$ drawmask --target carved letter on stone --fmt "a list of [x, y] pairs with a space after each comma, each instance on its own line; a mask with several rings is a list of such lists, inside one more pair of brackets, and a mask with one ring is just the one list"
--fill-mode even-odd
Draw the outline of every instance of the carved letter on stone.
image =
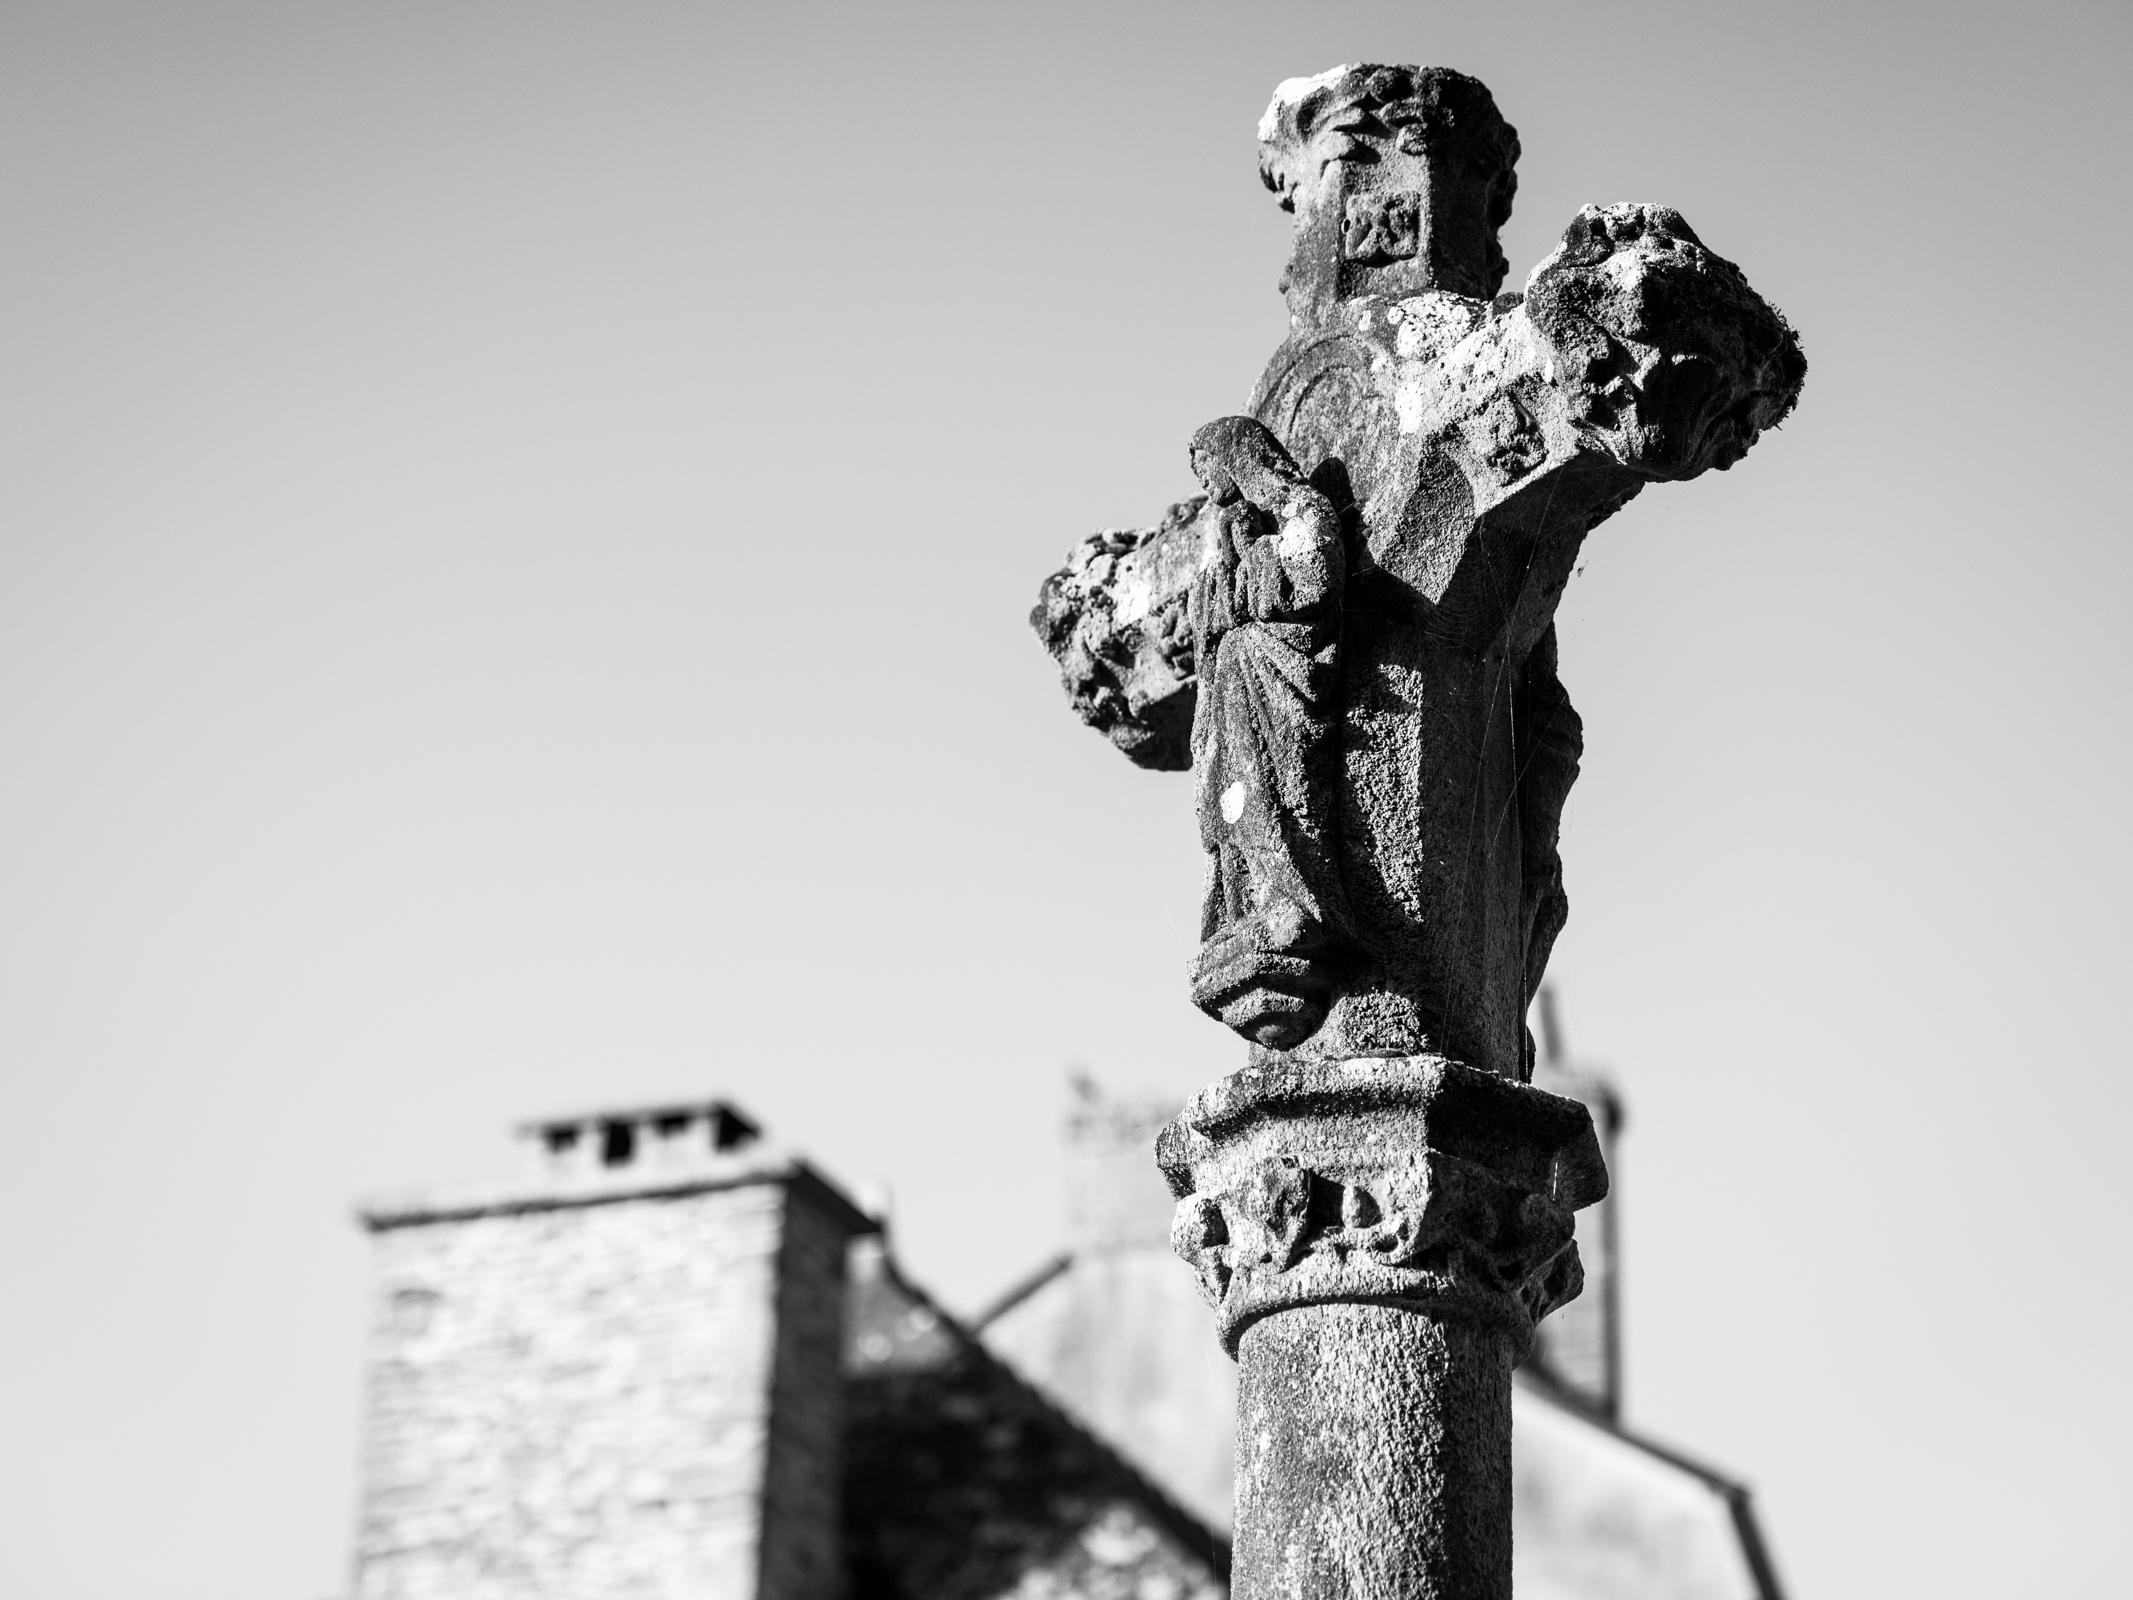
[[1414, 192], [1404, 191], [1380, 194], [1355, 194], [1348, 197], [1342, 243], [1344, 259], [1371, 264], [1413, 258], [1418, 252], [1421, 223], [1421, 197]]
[[1045, 586], [1034, 621], [1061, 666], [1074, 707], [1143, 766], [1194, 768], [1209, 887], [1191, 983], [1195, 1002], [1263, 1050], [1326, 1060], [1436, 1052], [1518, 1079], [1529, 1070], [1523, 1016], [1566, 912], [1555, 836], [1580, 749], [1578, 721], [1557, 678], [1553, 614], [1586, 534], [1649, 483], [1728, 468], [1792, 408], [1806, 366], [1787, 323], [1671, 209], [1637, 204], [1584, 208], [1518, 294], [1496, 295], [1505, 267], [1495, 234], [1510, 212], [1518, 140], [1481, 84], [1443, 69], [1356, 67], [1283, 84], [1260, 127], [1262, 175], [1297, 221], [1285, 286], [1292, 324], [1242, 415], [1200, 429], [1189, 454], [1205, 498], [1180, 502], [1155, 528], [1095, 536]]
[[1151, 527], [1092, 535], [1044, 585], [1032, 621], [1059, 665], [1073, 708], [1140, 766], [1193, 772], [1207, 890], [1190, 984], [1195, 1003], [1251, 1043], [1246, 1066], [1194, 1097], [1158, 1141], [1158, 1159], [1177, 1201], [1171, 1237], [1214, 1309], [1219, 1339], [1240, 1362], [1235, 1600], [1510, 1600], [1510, 1376], [1539, 1318], [1580, 1291], [1572, 1213], [1607, 1191], [1588, 1111], [1533, 1086], [1524, 1016], [1568, 911], [1556, 841], [1583, 738], [1558, 674], [1554, 613], [1587, 534], [1649, 484], [1729, 468], [1794, 406], [1806, 365], [1789, 325], [1671, 209], [1645, 205], [1585, 206], [1519, 293], [1499, 294], [1519, 142], [1482, 84], [1446, 69], [1356, 65], [1280, 85], [1259, 129], [1262, 177], [1297, 224], [1284, 285], [1291, 325], [1241, 414], [1199, 428], [1187, 456], [1201, 489]]

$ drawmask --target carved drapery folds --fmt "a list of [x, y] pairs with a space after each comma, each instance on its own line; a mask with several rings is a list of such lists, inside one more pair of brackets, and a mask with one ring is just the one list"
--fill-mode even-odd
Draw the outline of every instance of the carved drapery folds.
[[1032, 622], [1059, 664], [1074, 709], [1139, 765], [1194, 771], [1208, 888], [1192, 998], [1253, 1044], [1249, 1066], [1199, 1094], [1159, 1138], [1158, 1159], [1177, 1201], [1172, 1240], [1214, 1307], [1220, 1341], [1240, 1361], [1237, 1600], [1509, 1600], [1510, 1371], [1536, 1320], [1580, 1291], [1571, 1213], [1605, 1194], [1606, 1176], [1586, 1110], [1532, 1087], [1524, 1015], [1568, 910], [1556, 840], [1583, 739], [1558, 673], [1554, 614], [1587, 534], [1649, 484], [1729, 468], [1795, 404], [1806, 366], [1786, 321], [1670, 209], [1639, 204], [1583, 208], [1520, 294], [1499, 294], [1519, 141], [1482, 84], [1441, 68], [1355, 66], [1281, 84], [1260, 128], [1262, 175], [1296, 222], [1283, 288], [1291, 323], [1241, 415], [1202, 428], [1189, 458], [1204, 491], [1149, 527], [1086, 539], [1043, 588]]
[[[1421, 161], [1428, 205], [1414, 226], [1477, 246], [1457, 218], [1492, 217], [1505, 189], [1399, 146], [1404, 122], [1369, 162], [1324, 152], [1372, 138], [1360, 109], [1313, 80], [1287, 116], [1312, 130], [1274, 168], [1299, 213], [1298, 262], [1339, 294], [1310, 293], [1252, 396], [1251, 415], [1214, 425], [1238, 435], [1255, 420], [1277, 458], [1332, 510], [1340, 556], [1335, 590], [1292, 624], [1303, 644], [1263, 672], [1231, 671], [1210, 708], [1210, 647], [1225, 636], [1230, 590], [1204, 576], [1233, 547], [1236, 511], [1204, 498], [1179, 503], [1156, 528], [1093, 537], [1045, 585], [1033, 621], [1060, 665], [1074, 708], [1141, 765], [1173, 769], [1252, 745], [1289, 752], [1292, 827], [1209, 826], [1209, 803], [1232, 789], [1198, 771], [1211, 889], [1194, 1000], [1257, 1045], [1324, 1058], [1437, 1051], [1516, 1077], [1524, 1070], [1522, 1016], [1568, 911], [1554, 839], [1581, 749], [1577, 718], [1558, 678], [1552, 616], [1587, 533], [1648, 484], [1728, 468], [1793, 407], [1806, 365], [1786, 321], [1670, 209], [1639, 204], [1584, 208], [1520, 295], [1490, 301], [1436, 285], [1443, 273], [1406, 249], [1407, 212], [1371, 210], [1384, 168]], [[1307, 856], [1316, 893], [1289, 931], [1250, 897], [1222, 899], [1222, 884], [1277, 882]], [[1250, 497], [1260, 545], [1283, 514]], [[1348, 281], [1356, 250], [1375, 263], [1367, 286]]]
[[1338, 516], [1267, 429], [1249, 418], [1228, 418], [1200, 429], [1189, 456], [1207, 494], [1202, 548], [1189, 609], [1200, 679], [1192, 745], [1201, 838], [1207, 866], [1200, 947], [1192, 967], [1193, 999], [1205, 1010], [1259, 1045], [1282, 1049], [1309, 1037], [1321, 1024], [1352, 946], [1334, 841], [1339, 759], [1339, 648], [1346, 562]]
[[1251, 1067], [1199, 1094], [1158, 1141], [1158, 1160], [1178, 1200], [1171, 1239], [1216, 1312], [1218, 1338], [1233, 1353], [1253, 1320], [1289, 1308], [1340, 1301], [1402, 1305], [1435, 1317], [1480, 1321], [1498, 1329], [1522, 1353], [1536, 1320], [1577, 1294], [1582, 1282], [1571, 1213], [1605, 1194], [1606, 1179], [1588, 1114], [1580, 1104], [1435, 1057]]

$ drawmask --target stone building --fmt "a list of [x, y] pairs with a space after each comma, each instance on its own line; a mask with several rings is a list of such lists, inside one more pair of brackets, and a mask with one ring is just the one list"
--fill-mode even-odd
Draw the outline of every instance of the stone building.
[[[378, 1258], [354, 1592], [362, 1600], [1209, 1600], [1226, 1592], [1233, 1368], [1210, 1335], [1204, 1306], [1166, 1244], [1170, 1202], [1147, 1152], [1166, 1111], [1114, 1101], [1083, 1083], [1068, 1122], [1068, 1249], [966, 1327], [900, 1273], [880, 1228], [833, 1185], [722, 1102], [613, 1111], [522, 1126], [527, 1172], [516, 1184], [375, 1203], [362, 1212]], [[1619, 1426], [1612, 1218], [1600, 1208], [1580, 1216], [1588, 1295], [1553, 1322], [1521, 1377], [1515, 1400], [1517, 1583], [1522, 1600], [1777, 1600], [1744, 1490]], [[1609, 1136], [1620, 1119], [1603, 1081], [1548, 1052], [1541, 1082], [1586, 1099]]]
[[[1228, 1532], [1236, 1368], [1210, 1335], [1207, 1309], [1169, 1248], [1170, 1196], [1146, 1154], [1174, 1107], [1115, 1100], [1081, 1079], [1067, 1121], [1067, 1248], [973, 1321], [978, 1336], [1018, 1372], [1173, 1493], [1212, 1528]], [[1520, 1600], [1779, 1600], [1780, 1591], [1744, 1486], [1630, 1431], [1620, 1421], [1619, 1241], [1614, 1200], [1578, 1212], [1576, 1228], [1587, 1277], [1584, 1294], [1546, 1321], [1513, 1390], [1514, 1583]], [[1619, 1171], [1614, 1141], [1623, 1119], [1618, 1099], [1603, 1073], [1565, 1058], [1543, 1004], [1544, 1038], [1534, 1082], [1590, 1106], [1611, 1169]]]
[[354, 1591], [359, 1600], [878, 1600], [1214, 1600], [1226, 1590], [1227, 1544], [1165, 1491], [1012, 1370], [900, 1275], [875, 1224], [806, 1163], [769, 1145], [733, 1107], [718, 1103], [605, 1112], [522, 1127], [529, 1171], [518, 1183], [370, 1204], [361, 1214], [376, 1243], [377, 1287], [370, 1351]]

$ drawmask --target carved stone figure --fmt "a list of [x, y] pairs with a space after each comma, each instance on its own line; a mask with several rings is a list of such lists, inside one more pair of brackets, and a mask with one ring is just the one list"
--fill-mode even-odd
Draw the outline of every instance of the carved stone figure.
[[[1566, 913], [1555, 836], [1582, 745], [1578, 721], [1557, 678], [1552, 616], [1585, 534], [1649, 483], [1729, 467], [1795, 403], [1805, 364], [1787, 323], [1671, 209], [1633, 204], [1584, 208], [1520, 294], [1497, 295], [1506, 267], [1495, 233], [1510, 212], [1519, 143], [1482, 84], [1445, 69], [1351, 67], [1282, 85], [1260, 126], [1262, 175], [1297, 223], [1283, 284], [1292, 324], [1241, 417], [1200, 431], [1192, 456], [1211, 493], [1175, 507], [1156, 528], [1096, 535], [1045, 586], [1033, 621], [1059, 661], [1075, 708], [1142, 766], [1196, 769], [1211, 880], [1193, 997], [1257, 1046], [1325, 1060], [1434, 1052], [1516, 1078], [1530, 1070], [1522, 1018]], [[1281, 593], [1291, 557], [1257, 553], [1276, 529], [1294, 526], [1301, 586]], [[1269, 574], [1265, 615], [1240, 605], [1231, 571]]]
[[1201, 833], [1208, 866], [1201, 946], [1193, 967], [1194, 997], [1202, 1007], [1261, 1044], [1279, 1048], [1303, 1041], [1323, 1021], [1346, 934], [1332, 807], [1338, 779], [1339, 651], [1345, 558], [1337, 515], [1264, 426], [1233, 417], [1208, 425], [1194, 436], [1189, 459], [1207, 494], [1199, 524], [1204, 542], [1188, 608], [1201, 683], [1191, 742]]
[[1523, 1017], [1567, 912], [1556, 838], [1583, 739], [1558, 675], [1553, 615], [1585, 536], [1648, 484], [1730, 467], [1794, 406], [1806, 365], [1787, 322], [1668, 208], [1588, 205], [1518, 293], [1499, 294], [1519, 143], [1482, 84], [1447, 69], [1356, 65], [1280, 85], [1260, 127], [1261, 174], [1297, 222], [1283, 287], [1291, 326], [1241, 415], [1199, 429], [1188, 456], [1203, 489], [1148, 528], [1093, 535], [1045, 585], [1032, 622], [1059, 663], [1074, 708], [1140, 766], [1194, 770], [1208, 884], [1194, 1001], [1251, 1042], [1246, 1067], [1196, 1096], [1159, 1139], [1158, 1160], [1178, 1200], [1173, 1244], [1195, 1271], [1240, 1374], [1234, 1593], [1238, 1600], [1508, 1600], [1511, 1371], [1540, 1319], [1581, 1287], [1570, 1213], [1606, 1194], [1606, 1176], [1585, 1108], [1534, 1088]]

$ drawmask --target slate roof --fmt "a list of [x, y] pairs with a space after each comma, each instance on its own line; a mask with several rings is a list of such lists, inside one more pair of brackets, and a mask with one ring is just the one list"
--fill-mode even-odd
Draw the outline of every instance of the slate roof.
[[845, 1536], [854, 1600], [989, 1600], [995, 1596], [1074, 1596], [1094, 1600], [1216, 1600], [1227, 1593], [1229, 1546], [1158, 1487], [1021, 1379], [897, 1271], [886, 1251], [875, 1245], [857, 1255], [849, 1293], [846, 1337]]

